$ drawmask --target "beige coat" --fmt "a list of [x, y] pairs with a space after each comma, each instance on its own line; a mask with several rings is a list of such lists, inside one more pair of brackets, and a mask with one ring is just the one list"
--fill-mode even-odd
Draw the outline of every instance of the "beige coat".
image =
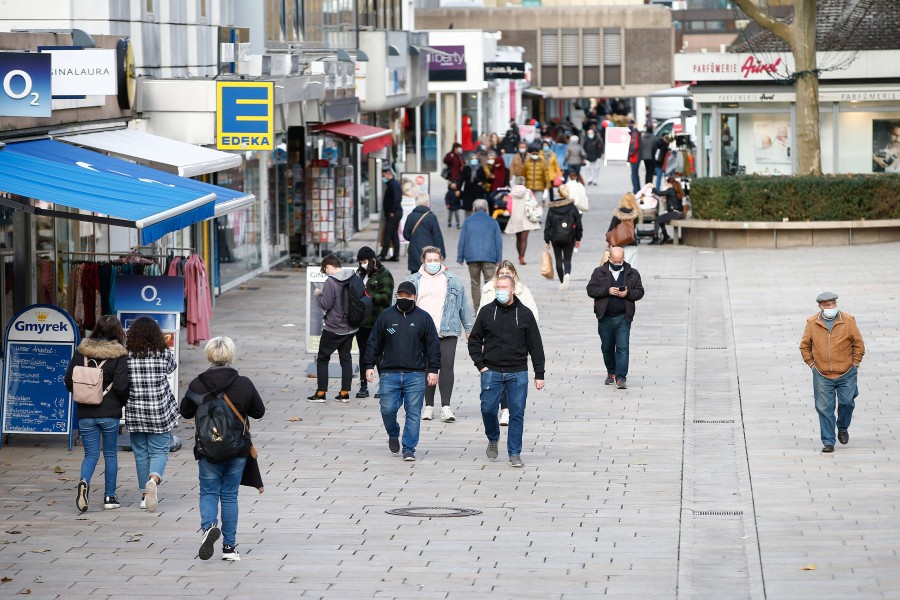
[[525, 187], [515, 186], [509, 195], [511, 206], [507, 207], [510, 213], [510, 217], [505, 229], [505, 233], [510, 234], [514, 234], [523, 231], [527, 231], [536, 230], [541, 228], [541, 224], [533, 222], [527, 219], [525, 215], [525, 205], [526, 195], [532, 193]]

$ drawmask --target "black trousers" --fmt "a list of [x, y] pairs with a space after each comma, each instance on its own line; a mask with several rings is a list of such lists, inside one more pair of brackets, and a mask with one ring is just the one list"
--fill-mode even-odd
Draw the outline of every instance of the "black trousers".
[[360, 327], [355, 335], [359, 352], [360, 388], [367, 388], [367, 383], [364, 364], [364, 360], [367, 350], [368, 340], [372, 330], [370, 327]]
[[555, 242], [550, 242], [554, 251], [556, 267], [556, 271], [560, 281], [562, 284], [565, 274], [571, 274], [571, 264], [573, 253], [575, 246], [575, 241], [567, 243]]
[[341, 390], [349, 391], [352, 384], [352, 362], [351, 353], [353, 334], [340, 335], [323, 329], [316, 361], [317, 367], [317, 391], [327, 391], [328, 385], [328, 367], [331, 356], [337, 349], [342, 372], [341, 381]]
[[394, 217], [387, 218], [385, 225], [382, 242], [382, 248], [379, 256], [383, 260], [386, 256], [389, 245], [394, 247], [393, 258], [398, 258], [400, 254], [399, 225], [402, 217], [402, 213], [395, 213]]
[[657, 236], [660, 229], [664, 238], [669, 238], [665, 225], [674, 220], [683, 220], [685, 216], [684, 212], [674, 211], [670, 211], [656, 217], [654, 221], [654, 236]]
[[641, 162], [643, 162], [645, 169], [645, 183], [652, 183], [655, 176], [656, 162], [652, 159], [645, 159]]

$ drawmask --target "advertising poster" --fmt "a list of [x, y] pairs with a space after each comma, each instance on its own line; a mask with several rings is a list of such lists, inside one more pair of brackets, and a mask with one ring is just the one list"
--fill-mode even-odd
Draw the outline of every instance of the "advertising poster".
[[754, 155], [755, 161], [760, 164], [790, 164], [792, 156], [790, 122], [786, 119], [762, 119], [756, 118], [753, 123], [753, 133]]
[[626, 127], [616, 127], [608, 126], [605, 130], [606, 143], [605, 144], [605, 161], [613, 161], [615, 160], [626, 161], [628, 157], [628, 152], [630, 141], [630, 130]]
[[876, 173], [882, 172], [893, 173], [900, 173], [900, 120], [888, 120], [874, 119], [872, 126], [873, 152], [872, 171]]

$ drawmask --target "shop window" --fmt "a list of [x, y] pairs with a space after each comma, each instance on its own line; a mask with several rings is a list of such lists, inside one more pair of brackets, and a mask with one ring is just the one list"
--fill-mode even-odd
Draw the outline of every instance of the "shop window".
[[562, 32], [562, 60], [563, 82], [563, 86], [576, 86], [580, 85], [580, 46], [579, 31], [576, 29], [564, 29]]
[[586, 29], [582, 31], [582, 81], [584, 86], [596, 86], [600, 85], [600, 61], [601, 57], [600, 36], [599, 29]]
[[546, 87], [559, 86], [559, 36], [557, 30], [542, 30], [541, 35], [541, 76], [540, 85]]
[[603, 65], [604, 71], [603, 84], [607, 86], [622, 85], [622, 74], [621, 70], [622, 60], [622, 46], [621, 33], [620, 29], [603, 29]]

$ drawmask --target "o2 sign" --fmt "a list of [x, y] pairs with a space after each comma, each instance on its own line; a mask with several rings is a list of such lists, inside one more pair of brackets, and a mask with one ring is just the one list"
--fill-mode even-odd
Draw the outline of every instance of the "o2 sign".
[[49, 54], [12, 52], [0, 52], [0, 117], [50, 117], [52, 112], [51, 91], [51, 58]]
[[120, 312], [179, 313], [185, 311], [185, 286], [183, 277], [125, 276], [117, 276], [113, 302], [114, 310]]

